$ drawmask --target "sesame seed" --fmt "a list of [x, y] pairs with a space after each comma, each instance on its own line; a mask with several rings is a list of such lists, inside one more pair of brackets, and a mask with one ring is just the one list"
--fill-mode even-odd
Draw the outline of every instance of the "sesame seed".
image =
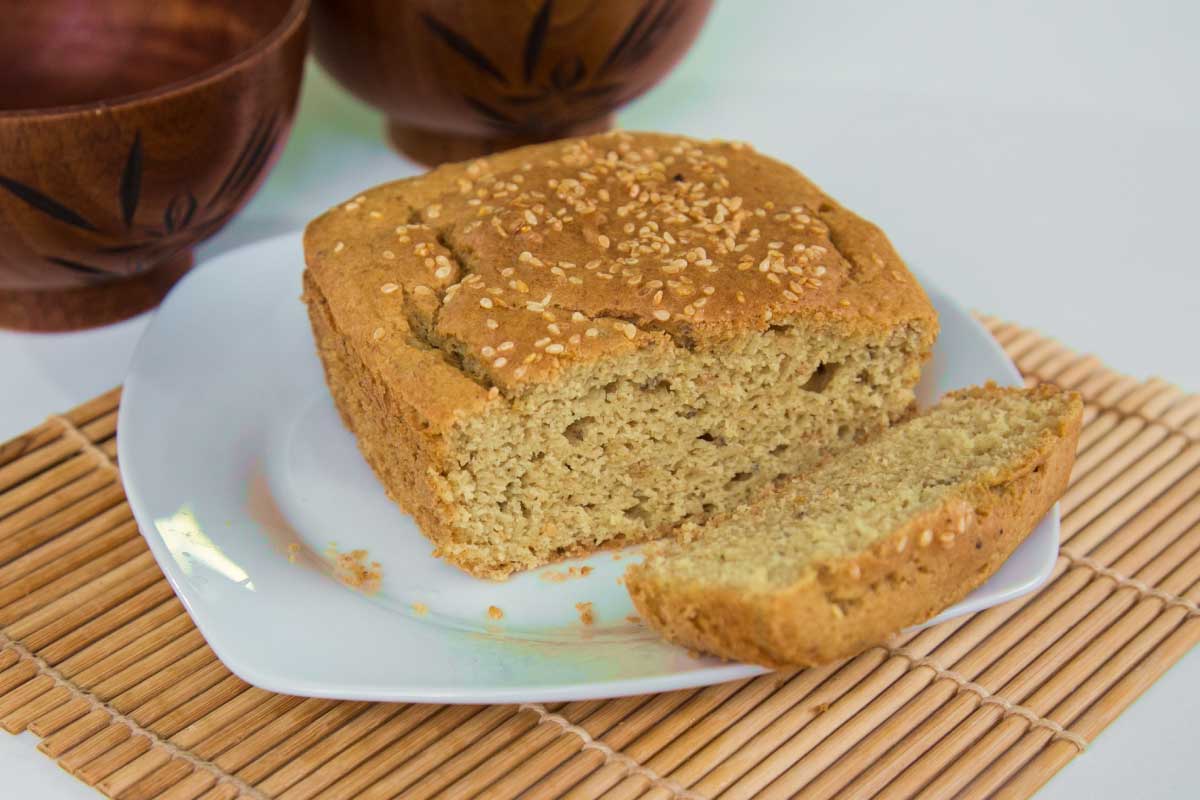
[[504, 357], [499, 357], [493, 362], [492, 367], [498, 369], [504, 367], [507, 363], [507, 359]]
[[600, 331], [594, 327], [590, 327], [585, 331], [585, 335], [590, 338], [594, 338], [599, 336]]
[[356, 210], [360, 207], [358, 202], [350, 202], [344, 205], [344, 211], [351, 212]]
[[435, 219], [440, 216], [442, 208], [440, 204], [435, 204], [429, 206], [426, 210], [425, 216], [426, 216], [430, 219]]
[[524, 212], [524, 218], [527, 223], [532, 226], [538, 224], [538, 218], [531, 210], [527, 209]]
[[369, 217], [376, 219], [382, 218], [382, 213], [378, 211], [369, 211]]
[[551, 323], [547, 325], [547, 329], [554, 335], [561, 335], [561, 330], [557, 323]]
[[380, 291], [385, 294], [390, 294], [398, 290], [400, 288], [397, 284], [389, 282], [384, 284], [380, 287]]
[[489, 329], [494, 330], [498, 328], [498, 323], [495, 319], [488, 318], [485, 322], [485, 326]]
[[485, 345], [480, 350], [481, 354], [486, 358], [492, 358], [496, 352], [494, 348], [490, 346]]
[[480, 306], [486, 309], [491, 309], [494, 305], [493, 301], [489, 297], [481, 298], [479, 302]]
[[498, 345], [497, 350], [501, 352], [505, 352], [511, 350], [515, 347], [515, 343], [510, 340], [509, 341], [505, 341]]
[[607, 249], [610, 247], [611, 242], [608, 236], [602, 234], [597, 237], [597, 242], [602, 248]]
[[839, 301], [839, 305], [843, 307], [848, 307], [852, 304], [851, 303], [848, 299], [843, 299]]
[[957, 535], [952, 531], [948, 531], [941, 534], [938, 538], [940, 543], [944, 546], [950, 546], [954, 541]]
[[339, 240], [334, 247], [334, 252], [339, 253], [345, 249], [345, 243]]
[[554, 343], [546, 347], [545, 350], [548, 353], [555, 354], [559, 354], [564, 352], [565, 348], [561, 343]]
[[825, 275], [827, 271], [826, 267], [822, 265], [818, 265], [813, 269], [813, 274], [819, 277]]
[[932, 529], [925, 529], [919, 536], [918, 542], [921, 547], [927, 547], [932, 543], [934, 535]]
[[658, 309], [653, 312], [653, 317], [661, 321], [666, 321], [670, 319], [670, 312], [664, 309]]
[[377, 341], [383, 338], [385, 334], [385, 330], [381, 326], [374, 329], [372, 334], [372, 338]]
[[427, 294], [431, 295], [436, 293], [431, 288], [423, 284], [419, 284], [413, 287], [413, 292], [416, 294]]
[[908, 540], [907, 535], [903, 535], [896, 543], [895, 548], [897, 553], [903, 553], [907, 546]]
[[520, 378], [524, 376], [527, 371], [527, 367], [523, 365], [516, 367], [513, 373], [515, 377]]
[[444, 279], [450, 276], [452, 271], [450, 266], [444, 266], [437, 269], [434, 274], [436, 278], [440, 279]]
[[539, 339], [534, 342], [534, 346], [537, 348], [542, 348], [549, 344], [552, 341], [550, 337], [544, 337]]

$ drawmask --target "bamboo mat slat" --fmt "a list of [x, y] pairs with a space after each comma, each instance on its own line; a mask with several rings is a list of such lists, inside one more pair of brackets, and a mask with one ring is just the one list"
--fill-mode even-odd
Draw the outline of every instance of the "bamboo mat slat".
[[1028, 797], [1072, 759], [1200, 638], [1200, 400], [1161, 380], [1135, 381], [1028, 329], [980, 317], [1032, 384], [1047, 381], [1080, 391], [1087, 403], [1078, 459], [1064, 499], [1060, 555], [1049, 583], [1037, 593], [891, 641], [839, 664], [652, 696], [521, 706], [447, 706], [346, 702], [276, 695], [243, 683], [216, 659], [161, 575], [133, 522], [115, 462], [119, 389], [106, 393], [0, 446], [0, 726], [11, 733], [32, 731], [47, 757], [108, 796], [125, 800], [216, 798], [564, 797], [575, 800], [655, 798]]

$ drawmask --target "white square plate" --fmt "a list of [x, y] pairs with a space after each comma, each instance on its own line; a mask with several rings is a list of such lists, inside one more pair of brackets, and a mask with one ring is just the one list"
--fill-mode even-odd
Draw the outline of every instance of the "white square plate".
[[[323, 379], [300, 294], [303, 259], [299, 234], [290, 234], [232, 251], [194, 271], [168, 296], [136, 350], [119, 412], [119, 455], [126, 491], [138, 522], [159, 564], [212, 648], [232, 671], [254, 685], [284, 693], [335, 698], [452, 703], [557, 701], [656, 692], [717, 683], [763, 673], [760, 667], [694, 658], [625, 618], [635, 610], [617, 579], [634, 553], [617, 560], [608, 552], [518, 575], [504, 583], [477, 580], [433, 558], [429, 542], [386, 496], [338, 418]], [[1020, 376], [990, 336], [960, 306], [926, 284], [941, 317], [942, 333], [918, 392], [923, 406], [947, 390], [992, 380], [1017, 386]], [[989, 582], [926, 625], [997, 604], [1037, 588], [1048, 577], [1058, 550], [1057, 506]], [[338, 581], [326, 555], [331, 543], [341, 552], [364, 550], [383, 572], [379, 590], [367, 595]], [[594, 568], [588, 576], [551, 583], [540, 574], [585, 565]], [[575, 603], [592, 602], [596, 623], [582, 626]], [[490, 619], [488, 606], [502, 608], [503, 620]]]

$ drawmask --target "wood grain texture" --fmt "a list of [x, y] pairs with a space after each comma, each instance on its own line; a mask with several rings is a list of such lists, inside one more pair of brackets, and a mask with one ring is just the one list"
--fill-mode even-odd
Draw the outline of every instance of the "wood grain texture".
[[329, 701], [270, 694], [232, 676], [205, 644], [132, 528], [113, 463], [117, 393], [108, 393], [0, 447], [0, 726], [41, 736], [40, 750], [108, 796], [124, 798], [426, 797], [463, 795], [487, 789], [496, 797], [638, 798], [1029, 797], [1200, 639], [1200, 401], [1159, 380], [1130, 380], [1025, 329], [982, 318], [1032, 382], [1049, 381], [1081, 392], [1089, 407], [1069, 490], [1063, 501], [1062, 550], [1049, 582], [1034, 594], [891, 641], [848, 660], [815, 669], [782, 671], [735, 683], [650, 696], [529, 706], [441, 706]]

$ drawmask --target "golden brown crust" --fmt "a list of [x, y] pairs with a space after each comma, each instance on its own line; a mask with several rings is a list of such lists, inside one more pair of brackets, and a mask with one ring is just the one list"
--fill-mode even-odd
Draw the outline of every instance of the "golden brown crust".
[[[937, 331], [936, 316], [926, 296], [880, 230], [841, 207], [798, 172], [743, 145], [645, 133], [614, 133], [523, 148], [471, 163], [446, 165], [422, 177], [382, 185], [320, 216], [305, 232], [308, 273], [327, 301], [338, 335], [348, 336], [365, 361], [438, 427], [451, 423], [455, 410], [473, 414], [483, 408], [491, 385], [509, 395], [527, 382], [551, 382], [565, 366], [656, 345], [694, 346], [803, 319], [808, 328], [880, 341], [899, 327], [914, 326], [930, 347]], [[402, 350], [433, 348], [449, 357], [430, 370], [390, 370], [387, 364], [413, 358]]]
[[[784, 591], [754, 595], [733, 590], [665, 580], [638, 564], [628, 568], [625, 583], [641, 618], [665, 638], [680, 645], [732, 659], [770, 666], [812, 666], [854, 655], [899, 630], [929, 619], [985, 582], [1013, 552], [1066, 489], [1074, 461], [1082, 410], [1078, 395], [1073, 395], [1071, 412], [1062, 430], [1046, 433], [1041, 442], [994, 482], [969, 485], [938, 508], [914, 518], [867, 550], [847, 559], [817, 565], [817, 579], [804, 581]], [[961, 394], [977, 395], [1004, 391], [993, 386], [964, 390]], [[1034, 392], [1055, 394], [1055, 388], [1041, 385]]]

